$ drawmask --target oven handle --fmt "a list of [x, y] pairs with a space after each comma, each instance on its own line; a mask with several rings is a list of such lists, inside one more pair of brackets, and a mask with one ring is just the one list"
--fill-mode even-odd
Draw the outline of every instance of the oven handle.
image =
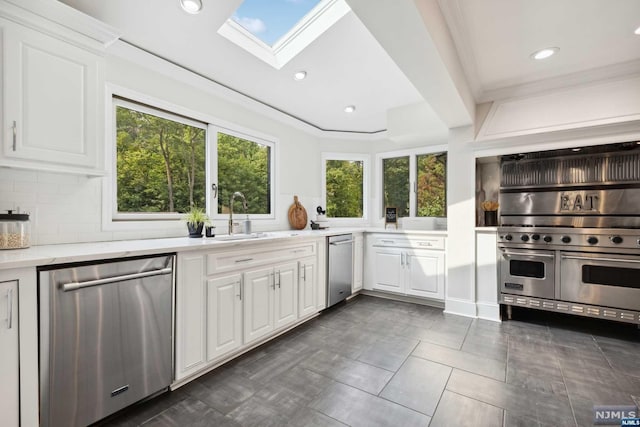
[[536, 257], [551, 258], [555, 258], [555, 255], [544, 254], [535, 252], [511, 252], [505, 251], [503, 248], [503, 256], [507, 258], [511, 257], [512, 256], [519, 256]]
[[622, 259], [609, 258], [595, 257], [590, 257], [570, 256], [562, 255], [560, 259], [574, 260], [597, 261], [611, 262], [634, 263], [640, 263], [640, 260]]

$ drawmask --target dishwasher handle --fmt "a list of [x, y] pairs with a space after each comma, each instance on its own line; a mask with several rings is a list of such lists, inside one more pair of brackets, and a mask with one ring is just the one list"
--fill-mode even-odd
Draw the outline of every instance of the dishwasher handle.
[[331, 242], [329, 243], [330, 245], [337, 246], [354, 243], [356, 241], [352, 240], [343, 240], [345, 241]]
[[64, 292], [66, 292], [88, 287], [96, 286], [114, 283], [118, 282], [159, 275], [171, 274], [173, 270], [171, 266], [166, 268], [144, 272], [99, 279], [81, 282], [72, 282], [64, 284], [61, 286]]

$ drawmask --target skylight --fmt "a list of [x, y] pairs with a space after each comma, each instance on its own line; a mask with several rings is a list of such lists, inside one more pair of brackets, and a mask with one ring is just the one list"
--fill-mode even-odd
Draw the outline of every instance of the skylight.
[[232, 19], [244, 28], [269, 46], [272, 46], [295, 26], [306, 15], [316, 6], [320, 3], [321, 0], [245, 0], [235, 12]]
[[218, 33], [248, 52], [277, 69], [281, 68], [350, 11], [350, 9], [345, 0], [244, 0], [242, 4], [226, 22], [219, 28]]

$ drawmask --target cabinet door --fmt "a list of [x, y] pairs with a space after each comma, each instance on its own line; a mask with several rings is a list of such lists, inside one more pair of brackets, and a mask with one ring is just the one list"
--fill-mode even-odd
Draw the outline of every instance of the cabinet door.
[[244, 342], [249, 343], [270, 333], [274, 328], [274, 276], [272, 268], [262, 268], [244, 273], [243, 287], [244, 325]]
[[375, 269], [373, 289], [401, 293], [403, 292], [403, 264], [404, 256], [400, 250], [396, 249], [378, 248], [374, 248], [374, 271]]
[[176, 379], [182, 378], [196, 371], [206, 363], [206, 335], [205, 331], [206, 323], [206, 291], [204, 273], [204, 254], [178, 255], [178, 276], [176, 286]]
[[0, 19], [4, 38], [4, 82], [12, 82], [4, 86], [4, 156], [8, 158], [87, 168], [97, 168], [97, 162], [99, 135], [97, 123], [98, 111], [98, 95], [102, 59], [97, 55], [34, 30]]
[[242, 303], [241, 274], [235, 274], [227, 276], [209, 279], [207, 283], [207, 360], [211, 361], [241, 346], [242, 342]]
[[406, 253], [405, 269], [406, 273], [405, 278], [405, 293], [409, 295], [441, 299], [444, 299], [444, 279], [445, 275], [444, 266], [444, 253], [432, 251], [411, 251]]
[[18, 326], [18, 281], [10, 281], [0, 283], [0, 350], [0, 394], [0, 414], [2, 414], [2, 426], [18, 427], [19, 423], [19, 349]]
[[276, 284], [275, 291], [275, 303], [274, 307], [275, 315], [275, 328], [279, 328], [295, 322], [298, 317], [298, 262], [290, 262], [292, 263], [280, 264], [274, 268]]
[[299, 317], [303, 317], [317, 312], [316, 305], [316, 296], [317, 292], [316, 287], [317, 280], [316, 278], [317, 262], [314, 256], [303, 260], [299, 261], [299, 298]]
[[356, 236], [355, 241], [354, 247], [353, 268], [353, 280], [352, 293], [361, 290], [363, 287], [363, 274], [364, 252], [364, 240], [362, 236]]

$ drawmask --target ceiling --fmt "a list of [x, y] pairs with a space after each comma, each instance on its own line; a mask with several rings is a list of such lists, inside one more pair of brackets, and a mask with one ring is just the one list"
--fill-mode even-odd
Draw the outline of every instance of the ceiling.
[[[59, 0], [118, 29], [123, 40], [261, 102], [322, 130], [375, 133], [388, 129], [387, 112], [412, 104], [429, 104], [435, 112], [424, 119], [426, 127], [445, 128], [471, 123], [474, 116], [471, 112], [475, 103], [523, 93], [521, 88], [536, 91], [597, 79], [640, 72], [640, 36], [632, 33], [640, 24], [640, 0], [416, 0], [399, 2], [395, 0], [345, 0], [352, 10], [279, 70], [263, 62], [218, 34], [218, 30], [243, 0], [205, 0], [201, 14], [191, 15], [182, 12], [178, 0]], [[550, 46], [561, 48], [558, 54], [543, 61], [533, 61], [529, 57], [532, 52]], [[293, 73], [306, 70], [309, 76], [303, 81], [294, 81]], [[466, 105], [467, 114], [456, 116], [450, 112]], [[343, 108], [355, 104], [356, 112], [348, 115]]]

